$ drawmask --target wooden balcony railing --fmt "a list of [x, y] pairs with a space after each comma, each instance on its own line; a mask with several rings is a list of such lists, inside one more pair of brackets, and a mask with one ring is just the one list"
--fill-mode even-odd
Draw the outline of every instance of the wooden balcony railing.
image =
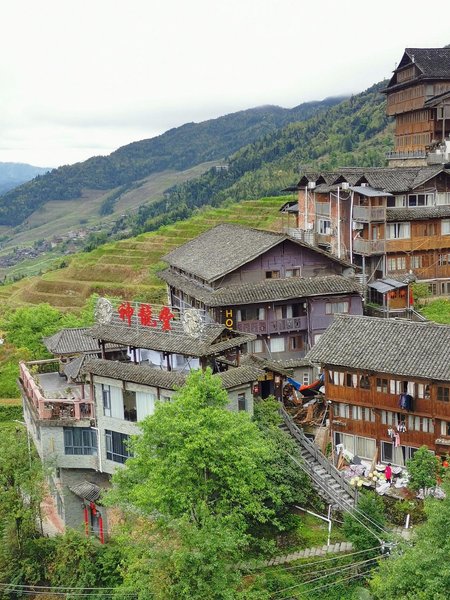
[[36, 411], [39, 419], [44, 420], [71, 420], [90, 419], [94, 417], [94, 404], [92, 400], [84, 395], [84, 387], [79, 385], [73, 384], [70, 385], [70, 393], [67, 391], [67, 397], [63, 397], [64, 392], [57, 392], [62, 397], [56, 397], [56, 391], [53, 397], [45, 395], [28, 367], [35, 365], [42, 366], [56, 361], [36, 361], [27, 363], [23, 362], [19, 363], [20, 373], [20, 378], [23, 389], [27, 399]]
[[354, 253], [359, 254], [365, 255], [380, 254], [385, 254], [386, 244], [385, 240], [368, 240], [361, 238], [355, 238], [353, 241], [353, 249]]
[[259, 334], [267, 334], [280, 332], [299, 331], [303, 331], [307, 329], [307, 316], [299, 316], [301, 317], [296, 317], [273, 320], [257, 320], [241, 321], [237, 323], [237, 328], [240, 332]]
[[368, 222], [381, 222], [385, 221], [386, 217], [386, 207], [371, 207], [357, 206], [357, 205], [353, 207], [353, 218], [355, 221]]

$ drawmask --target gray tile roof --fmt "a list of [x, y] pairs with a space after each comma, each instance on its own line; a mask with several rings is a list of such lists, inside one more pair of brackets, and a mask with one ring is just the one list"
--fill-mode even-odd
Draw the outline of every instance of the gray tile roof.
[[74, 382], [78, 382], [82, 380], [81, 372], [85, 362], [94, 358], [97, 358], [97, 354], [84, 354], [79, 356], [65, 365], [63, 369], [64, 373], [68, 379]]
[[205, 326], [200, 338], [194, 338], [189, 335], [176, 332], [170, 332], [156, 331], [149, 328], [141, 328], [137, 329], [123, 325], [94, 325], [87, 333], [93, 338], [128, 346], [165, 352], [181, 354], [186, 356], [197, 357], [207, 356], [235, 348], [255, 339], [255, 335], [242, 333], [228, 330], [224, 325], [210, 324]]
[[450, 326], [437, 324], [430, 322], [415, 322], [404, 320], [375, 318], [370, 317], [338, 315], [306, 357], [313, 362], [332, 366], [345, 367], [407, 377], [413, 377], [444, 381], [450, 381]]
[[[170, 390], [174, 390], [180, 388], [185, 382], [188, 374], [187, 372], [165, 371], [160, 369], [156, 369], [149, 366], [101, 359], [95, 359], [86, 363], [84, 367], [84, 372], [99, 376], [126, 381], [142, 385]], [[220, 378], [225, 389], [230, 389], [257, 380], [262, 374], [263, 376], [265, 371], [252, 365], [244, 365], [244, 366], [232, 368], [222, 373], [215, 374], [214, 377]]]
[[51, 336], [43, 338], [43, 342], [50, 353], [57, 355], [74, 354], [82, 352], [92, 352], [99, 351], [99, 346], [97, 341], [85, 335], [89, 328], [66, 328], [68, 329], [63, 329]]
[[450, 48], [405, 48], [405, 54], [418, 66], [424, 77], [439, 78], [448, 78], [450, 81]]
[[253, 283], [237, 284], [212, 291], [197, 283], [168, 269], [159, 274], [162, 279], [174, 287], [200, 300], [210, 307], [215, 307], [246, 304], [304, 298], [314, 296], [355, 293], [361, 293], [359, 285], [355, 279], [337, 275], [304, 278], [298, 277], [279, 279], [268, 279]]
[[238, 268], [284, 241], [289, 240], [298, 245], [325, 256], [330, 260], [339, 264], [347, 265], [346, 261], [341, 261], [329, 253], [292, 238], [285, 234], [255, 229], [233, 224], [221, 224], [209, 230], [165, 255], [162, 259], [172, 266], [211, 282]]
[[[90, 329], [85, 327], [83, 328], [66, 328], [59, 331], [51, 336], [43, 338], [42, 340], [48, 351], [55, 355], [69, 355], [73, 354], [99, 352], [100, 350], [98, 342], [85, 334]], [[107, 344], [106, 350], [116, 349], [122, 346], [115, 344]]]
[[94, 484], [87, 481], [82, 481], [81, 483], [68, 487], [74, 494], [80, 498], [85, 499], [91, 502], [96, 502], [100, 497], [102, 491], [100, 487]]
[[443, 206], [427, 207], [394, 208], [386, 208], [386, 220], [391, 221], [426, 220], [436, 218], [450, 217], [450, 205], [441, 205]]
[[[353, 186], [359, 185], [363, 182], [367, 182], [372, 189], [381, 190], [391, 193], [396, 193], [405, 192], [413, 190], [442, 172], [450, 174], [450, 170], [445, 170], [441, 164], [434, 166], [412, 167], [354, 168], [356, 169], [348, 169], [344, 168], [338, 171], [320, 173], [327, 181], [328, 185], [322, 188], [322, 184], [316, 188], [316, 191], [321, 191], [325, 192], [335, 189], [336, 183], [339, 178], [344, 178]], [[304, 174], [305, 181], [318, 181], [317, 173]]]
[[83, 372], [99, 376], [145, 385], [163, 388], [164, 389], [175, 389], [181, 387], [185, 382], [187, 374], [175, 371], [167, 371], [150, 367], [146, 365], [137, 365], [130, 363], [101, 359], [95, 359], [87, 361], [83, 368]]

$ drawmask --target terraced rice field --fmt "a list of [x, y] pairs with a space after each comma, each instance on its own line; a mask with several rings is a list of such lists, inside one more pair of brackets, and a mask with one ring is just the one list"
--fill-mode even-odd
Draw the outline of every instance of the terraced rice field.
[[64, 310], [78, 310], [92, 293], [117, 296], [128, 299], [136, 299], [154, 302], [163, 302], [166, 296], [164, 283], [159, 280], [156, 273], [165, 266], [160, 259], [172, 249], [188, 241], [208, 229], [220, 223], [228, 222], [277, 231], [281, 230], [281, 218], [279, 210], [286, 200], [285, 196], [244, 202], [223, 208], [202, 210], [188, 220], [162, 227], [157, 231], [102, 246], [89, 253], [76, 254], [71, 258], [69, 267], [49, 272], [39, 277], [24, 280], [12, 285], [0, 287], [0, 302], [10, 305], [47, 303]]

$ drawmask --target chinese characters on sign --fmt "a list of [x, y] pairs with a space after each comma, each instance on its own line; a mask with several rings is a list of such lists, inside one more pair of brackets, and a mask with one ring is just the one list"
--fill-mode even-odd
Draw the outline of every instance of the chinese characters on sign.
[[[175, 318], [169, 307], [163, 306], [158, 315], [158, 320], [154, 319], [153, 308], [150, 304], [141, 304], [137, 313], [137, 316], [141, 325], [145, 327], [150, 327], [155, 328], [158, 326], [158, 321], [161, 322], [163, 331], [171, 331], [171, 320]], [[130, 327], [135, 310], [129, 302], [123, 302], [118, 308], [118, 313], [121, 320], [127, 322]]]

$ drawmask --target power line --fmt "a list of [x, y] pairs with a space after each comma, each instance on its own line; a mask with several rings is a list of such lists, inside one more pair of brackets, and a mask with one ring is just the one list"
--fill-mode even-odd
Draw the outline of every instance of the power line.
[[[309, 566], [313, 566], [327, 562], [339, 560], [374, 550], [378, 549], [381, 547], [378, 545], [368, 549], [350, 553], [346, 553], [338, 556], [331, 557], [308, 563], [305, 563], [291, 567], [284, 567], [285, 571], [295, 570]], [[265, 566], [256, 567], [251, 571], [262, 569], [271, 568], [270, 566], [264, 565]], [[277, 566], [282, 566], [281, 564]]]
[[[327, 570], [332, 572], [330, 572], [308, 580], [287, 587], [274, 592], [273, 597], [277, 596], [279, 594], [310, 583], [339, 574], [364, 564], [372, 563], [378, 560], [378, 558], [365, 559], [367, 560], [351, 563], [348, 565], [337, 567], [331, 568]], [[311, 573], [311, 575], [315, 575], [317, 573]]]

